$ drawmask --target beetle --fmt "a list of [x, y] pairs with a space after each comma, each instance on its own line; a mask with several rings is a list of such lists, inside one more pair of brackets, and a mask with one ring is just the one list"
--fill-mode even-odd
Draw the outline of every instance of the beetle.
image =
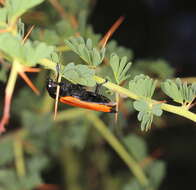
[[99, 89], [102, 84], [97, 84], [94, 92], [92, 91], [86, 90], [85, 86], [78, 84], [73, 84], [68, 81], [59, 82], [59, 83], [51, 79], [48, 79], [47, 85], [46, 87], [48, 92], [51, 97], [55, 99], [56, 97], [57, 86], [60, 86], [59, 97], [59, 101], [65, 104], [71, 105], [72, 106], [79, 107], [96, 111], [112, 113], [116, 113], [116, 103], [113, 102], [108, 98], [100, 94], [99, 93]]

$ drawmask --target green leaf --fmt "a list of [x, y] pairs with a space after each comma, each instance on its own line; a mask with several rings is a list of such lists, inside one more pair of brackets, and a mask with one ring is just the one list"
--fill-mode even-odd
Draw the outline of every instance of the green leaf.
[[153, 114], [149, 112], [145, 112], [142, 118], [141, 123], [141, 130], [144, 131], [148, 131], [151, 127], [151, 126], [153, 119]]
[[73, 28], [73, 26], [71, 24], [69, 19], [65, 20], [61, 20], [56, 24], [54, 28], [55, 28], [55, 32], [56, 30], [59, 38], [60, 37], [62, 41], [66, 38], [71, 36], [75, 34], [77, 32], [75, 28]]
[[195, 86], [194, 84], [188, 85], [186, 82], [182, 83], [182, 81], [178, 78], [177, 77], [176, 81], [169, 80], [169, 79], [164, 82], [161, 85], [161, 89], [162, 87], [163, 92], [173, 99], [174, 101], [179, 103], [182, 104], [186, 103], [190, 103], [195, 99], [196, 95]]
[[130, 152], [131, 153], [134, 155], [138, 162], [139, 161], [140, 161], [144, 159], [147, 155], [147, 149], [145, 141], [144, 142], [143, 138], [139, 137], [138, 135], [132, 134], [133, 135], [129, 135], [124, 138], [123, 137], [123, 142], [124, 142], [127, 148]]
[[14, 36], [9, 33], [5, 33], [0, 35], [0, 50], [7, 54], [9, 56], [15, 58], [24, 56], [23, 55], [23, 53], [21, 41], [20, 40], [22, 39], [18, 36]]
[[183, 99], [182, 95], [177, 86], [174, 81], [167, 79], [169, 80], [167, 80], [161, 84], [161, 87], [164, 93], [168, 95], [170, 97], [176, 102], [183, 104]]
[[144, 100], [137, 100], [133, 102], [134, 108], [138, 111], [145, 111], [145, 112], [149, 110], [149, 108], [148, 103]]
[[89, 0], [71, 0], [73, 1], [67, 0], [61, 0], [61, 5], [63, 5], [63, 6], [67, 12], [73, 15], [77, 15], [78, 14], [82, 11], [84, 10], [88, 10], [90, 9], [91, 11], [91, 5], [90, 7], [91, 3], [90, 5]]
[[25, 0], [6, 0], [6, 4], [5, 7], [7, 8], [9, 17], [10, 19], [15, 20], [30, 9], [31, 8], [43, 2], [45, 0], [27, 0], [29, 1]]
[[163, 111], [162, 112], [161, 105], [162, 104], [152, 104], [154, 105], [150, 106], [149, 102], [148, 102], [145, 100], [137, 100], [133, 102], [133, 105], [136, 110], [139, 111], [137, 118], [138, 118], [138, 119], [141, 123], [141, 130], [143, 131], [145, 130], [146, 132], [149, 128], [150, 129], [153, 119], [153, 115], [157, 116], [161, 116]]
[[92, 41], [91, 39], [87, 39], [86, 43], [85, 40], [81, 37], [72, 37], [67, 40], [65, 40], [65, 44], [73, 51], [81, 57], [86, 63], [90, 65], [95, 66], [99, 65], [103, 61], [105, 54], [105, 48], [103, 48], [100, 50], [97, 49], [92, 46]]
[[39, 41], [47, 43], [49, 45], [58, 45], [61, 40], [59, 36], [55, 30], [51, 30], [45, 29], [44, 32], [39, 29], [35, 28], [37, 29], [34, 29], [32, 34], [33, 38], [34, 39], [39, 40]]
[[75, 124], [69, 126], [66, 131], [66, 135], [65, 135], [63, 140], [69, 145], [78, 149], [79, 150], [83, 150], [87, 141], [87, 137], [90, 127], [89, 129], [89, 124], [85, 122], [82, 122], [80, 119], [79, 123]]
[[[20, 63], [29, 66], [35, 66], [37, 62], [41, 59], [45, 58], [49, 58], [53, 52], [54, 51], [54, 47], [53, 46], [49, 46], [42, 42], [41, 43], [37, 42], [33, 43], [29, 40], [23, 45], [21, 41], [21, 40], [20, 36], [14, 36], [10, 34], [7, 33], [5, 34], [0, 35], [0, 50], [1, 50], [10, 57], [11, 60], [17, 59]], [[7, 41], [6, 42], [6, 43], [3, 42]]]
[[135, 179], [133, 179], [123, 187], [123, 190], [144, 190], [144, 187], [139, 183], [137, 179], [133, 178]]
[[161, 116], [163, 112], [163, 110], [161, 108], [161, 104], [154, 104], [152, 107], [152, 113], [157, 116]]
[[193, 83], [191, 86], [191, 88], [193, 92], [193, 94], [195, 94], [196, 96], [196, 83]]
[[174, 75], [174, 70], [165, 60], [159, 59], [157, 60], [140, 60], [135, 62], [134, 65], [133, 70], [136, 70], [133, 72], [139, 73], [143, 73], [150, 76], [153, 76], [153, 78], [157, 78], [161, 79], [172, 78]]
[[36, 155], [36, 156], [31, 158], [31, 159], [28, 160], [28, 165], [27, 169], [28, 167], [28, 172], [31, 174], [37, 173], [42, 172], [40, 171], [44, 169], [42, 168], [45, 168], [48, 163], [48, 159], [47, 156], [41, 155]]
[[30, 130], [32, 135], [37, 135], [41, 133], [46, 133], [50, 128], [51, 130], [52, 124], [52, 119], [50, 114], [48, 113], [44, 115], [43, 114], [41, 115], [37, 113], [32, 112], [25, 110], [22, 114], [22, 120], [23, 124], [27, 130]]
[[51, 53], [51, 60], [56, 63], [60, 63], [60, 58], [61, 56], [54, 51]]
[[133, 57], [133, 52], [129, 49], [118, 45], [116, 41], [115, 40], [111, 40], [107, 45], [107, 48], [106, 57], [109, 58], [113, 52], [114, 52], [121, 57], [122, 57], [126, 56], [128, 60], [131, 60]]
[[120, 59], [119, 56], [114, 53], [112, 54], [111, 54], [109, 63], [110, 63], [111, 66], [114, 74], [115, 79], [117, 84], [120, 84], [121, 83], [129, 77], [129, 75], [127, 75], [127, 73], [130, 68], [132, 64], [131, 62], [127, 62], [127, 57], [125, 56]]
[[0, 182], [2, 189], [2, 190], [6, 189], [19, 190], [20, 188], [20, 184], [18, 182], [17, 177], [14, 171], [15, 170], [7, 169], [0, 169]]
[[3, 154], [1, 155], [0, 160], [0, 165], [1, 167], [7, 165], [5, 164], [10, 164], [14, 157], [13, 150], [13, 145], [11, 140], [5, 140], [7, 141], [2, 141], [0, 144], [0, 149]]
[[91, 39], [87, 39], [86, 44], [88, 50], [91, 50], [93, 47], [92, 40]]
[[85, 65], [76, 65], [73, 63], [69, 63], [69, 64], [65, 66], [65, 68], [61, 71], [61, 75], [68, 80], [74, 83], [79, 84], [86, 86], [95, 86], [96, 82], [93, 77], [94, 77], [95, 73], [95, 70], [87, 68], [89, 67]]
[[26, 60], [26, 64], [30, 66], [31, 66], [35, 65], [38, 61], [44, 58], [50, 58], [52, 53], [54, 52], [54, 48], [53, 46], [49, 46], [42, 42], [40, 43], [36, 43], [26, 42], [23, 47]]
[[7, 26], [6, 25], [7, 20], [7, 16], [8, 12], [6, 8], [4, 7], [5, 8], [0, 8], [0, 28], [3, 27]]
[[165, 163], [161, 161], [154, 161], [153, 163], [148, 166], [147, 167], [146, 169], [149, 176], [150, 181], [152, 185], [155, 188], [153, 189], [158, 189], [158, 188], [162, 181], [165, 175], [166, 170]]
[[129, 87], [130, 91], [131, 91], [137, 94], [138, 95], [143, 97], [150, 98], [153, 96], [155, 89], [156, 85], [156, 81], [152, 81], [154, 80], [150, 78], [149, 77], [142, 74], [140, 75], [135, 76], [135, 78], [129, 82]]

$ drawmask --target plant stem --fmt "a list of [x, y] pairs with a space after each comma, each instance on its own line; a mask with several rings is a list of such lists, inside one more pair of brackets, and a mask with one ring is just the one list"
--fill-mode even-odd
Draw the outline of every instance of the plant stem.
[[[196, 114], [193, 113], [182, 107], [178, 106], [174, 106], [169, 104], [163, 103], [161, 103], [161, 108], [166, 111], [169, 112], [174, 113], [178, 115], [180, 115], [195, 122], [196, 122]], [[109, 89], [118, 93], [121, 94], [128, 96], [130, 98], [137, 100], [141, 98], [141, 97], [132, 92], [127, 89], [110, 82], [108, 82], [102, 85]], [[43, 59], [41, 60], [40, 61], [41, 65], [42, 65], [50, 69], [55, 71], [56, 65], [57, 64], [47, 59]], [[102, 78], [95, 75], [94, 78], [95, 79], [97, 83], [101, 83], [105, 82], [105, 79]], [[151, 99], [150, 102], [152, 104], [160, 103], [161, 102]]]
[[[163, 103], [161, 103], [161, 108], [166, 111], [169, 112], [174, 113], [178, 115], [180, 115], [193, 121], [196, 122], [196, 114], [193, 113], [182, 107], [178, 106], [174, 106], [169, 104]], [[129, 91], [129, 90], [119, 86], [110, 82], [106, 82], [108, 83], [103, 84], [103, 86], [120, 94], [126, 95], [127, 96], [131, 98], [136, 100], [140, 99], [140, 96], [138, 96], [135, 94]], [[94, 76], [95, 80], [99, 83], [102, 83], [106, 80], [100, 77], [96, 76]], [[154, 104], [159, 103], [161, 102], [151, 99], [151, 103]]]
[[14, 148], [15, 156], [15, 160], [16, 172], [17, 170], [18, 177], [24, 177], [26, 172], [25, 169], [25, 165], [23, 153], [22, 139], [21, 141], [20, 137], [16, 137], [14, 141]]
[[101, 134], [105, 139], [112, 147], [122, 159], [126, 164], [134, 175], [137, 178], [141, 185], [149, 190], [152, 190], [152, 188], [149, 188], [149, 182], [142, 169], [136, 161], [131, 156], [126, 150], [116, 137], [115, 137], [103, 122], [103, 121], [98, 118], [100, 117], [98, 117], [90, 111], [82, 109], [74, 108], [72, 109], [66, 110], [58, 113], [55, 122], [60, 122], [68, 120], [72, 120], [76, 118], [84, 116], [85, 117], [90, 121], [93, 125]]
[[112, 147], [122, 159], [126, 164], [134, 175], [138, 180], [142, 186], [146, 188], [149, 187], [149, 182], [142, 169], [136, 161], [131, 156], [125, 149], [119, 141], [110, 131], [101, 119], [91, 112], [88, 112], [88, 114], [85, 114], [86, 117], [101, 134], [105, 139]]
[[4, 126], [8, 123], [10, 115], [10, 109], [11, 101], [15, 85], [17, 77], [17, 68], [18, 62], [15, 60], [12, 65], [11, 71], [9, 77], [6, 87], [5, 92], [5, 98], [4, 105], [3, 114], [2, 118], [0, 122], [0, 133], [5, 131], [5, 130]]

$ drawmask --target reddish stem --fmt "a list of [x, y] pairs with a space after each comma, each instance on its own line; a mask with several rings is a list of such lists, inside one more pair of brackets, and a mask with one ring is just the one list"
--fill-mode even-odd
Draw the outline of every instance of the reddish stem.
[[5, 128], [4, 126], [8, 123], [10, 115], [10, 108], [12, 95], [11, 95], [6, 92], [5, 93], [4, 108], [3, 113], [2, 120], [1, 118], [0, 125], [0, 133], [5, 132]]

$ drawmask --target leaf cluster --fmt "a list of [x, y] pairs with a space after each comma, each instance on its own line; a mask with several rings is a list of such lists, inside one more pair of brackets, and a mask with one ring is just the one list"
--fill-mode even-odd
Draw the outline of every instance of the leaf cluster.
[[153, 120], [153, 116], [155, 115], [157, 116], [161, 116], [162, 114], [161, 104], [154, 104], [149, 102], [148, 100], [153, 96], [155, 89], [156, 85], [156, 81], [154, 81], [150, 78], [149, 77], [142, 74], [137, 76], [134, 79], [129, 82], [129, 90], [135, 93], [139, 96], [141, 97], [141, 99], [134, 101], [133, 105], [136, 110], [139, 111], [138, 115], [138, 119], [141, 123], [141, 130], [146, 131], [150, 128]]
[[67, 64], [61, 72], [60, 72], [63, 77], [70, 81], [74, 83], [79, 84], [86, 86], [95, 86], [96, 83], [93, 77], [94, 77], [95, 73], [95, 70], [88, 68], [88, 66], [79, 64], [77, 65], [73, 64], [75, 63], [70, 63], [68, 64]]
[[126, 80], [131, 76], [128, 74], [127, 73], [130, 68], [132, 64], [131, 62], [127, 62], [127, 57], [125, 56], [120, 59], [118, 55], [114, 53], [112, 54], [111, 54], [109, 62], [113, 71], [115, 79], [117, 84], [121, 84], [121, 83]]
[[181, 104], [185, 106], [187, 105], [191, 105], [189, 104], [192, 103], [196, 96], [196, 83], [188, 84], [187, 83], [187, 82], [182, 83], [182, 82], [178, 77], [175, 81], [168, 79], [164, 82], [163, 82], [161, 86], [164, 93], [168, 95], [170, 97], [176, 102]]
[[2, 25], [4, 28], [7, 24], [7, 20], [8, 21], [8, 25], [11, 24], [12, 24], [22, 15], [27, 11], [33, 7], [43, 2], [45, 0], [27, 0], [29, 1], [23, 0], [6, 0], [5, 3], [5, 7], [0, 9], [0, 29]]
[[95, 66], [95, 67], [102, 63], [103, 60], [105, 55], [105, 48], [101, 48], [101, 50], [96, 49], [98, 48], [93, 47], [92, 41], [91, 39], [87, 39], [85, 43], [85, 40], [83, 38], [79, 37], [75, 38], [73, 37], [65, 41], [65, 44], [73, 51], [79, 55], [88, 65]]
[[161, 104], [152, 104], [152, 105], [148, 103], [144, 100], [135, 100], [133, 104], [135, 109], [139, 112], [137, 117], [138, 119], [141, 123], [141, 129], [142, 131], [146, 131], [149, 130], [153, 121], [153, 117], [154, 115], [157, 116], [161, 116], [163, 112], [161, 108]]
[[135, 76], [133, 80], [130, 80], [129, 85], [129, 90], [135, 93], [140, 96], [147, 98], [151, 98], [153, 96], [155, 89], [156, 85], [156, 81], [154, 81], [149, 77], [142, 74], [141, 74], [137, 76]]
[[24, 44], [22, 44], [20, 36], [14, 36], [8, 33], [6, 33], [1, 35], [0, 36], [0, 50], [8, 56], [9, 61], [17, 60], [22, 64], [28, 66], [35, 66], [38, 62], [40, 60], [44, 58], [49, 58], [51, 54], [54, 50], [54, 48], [53, 46], [49, 46], [46, 44], [42, 42], [33, 42], [29, 40]]

